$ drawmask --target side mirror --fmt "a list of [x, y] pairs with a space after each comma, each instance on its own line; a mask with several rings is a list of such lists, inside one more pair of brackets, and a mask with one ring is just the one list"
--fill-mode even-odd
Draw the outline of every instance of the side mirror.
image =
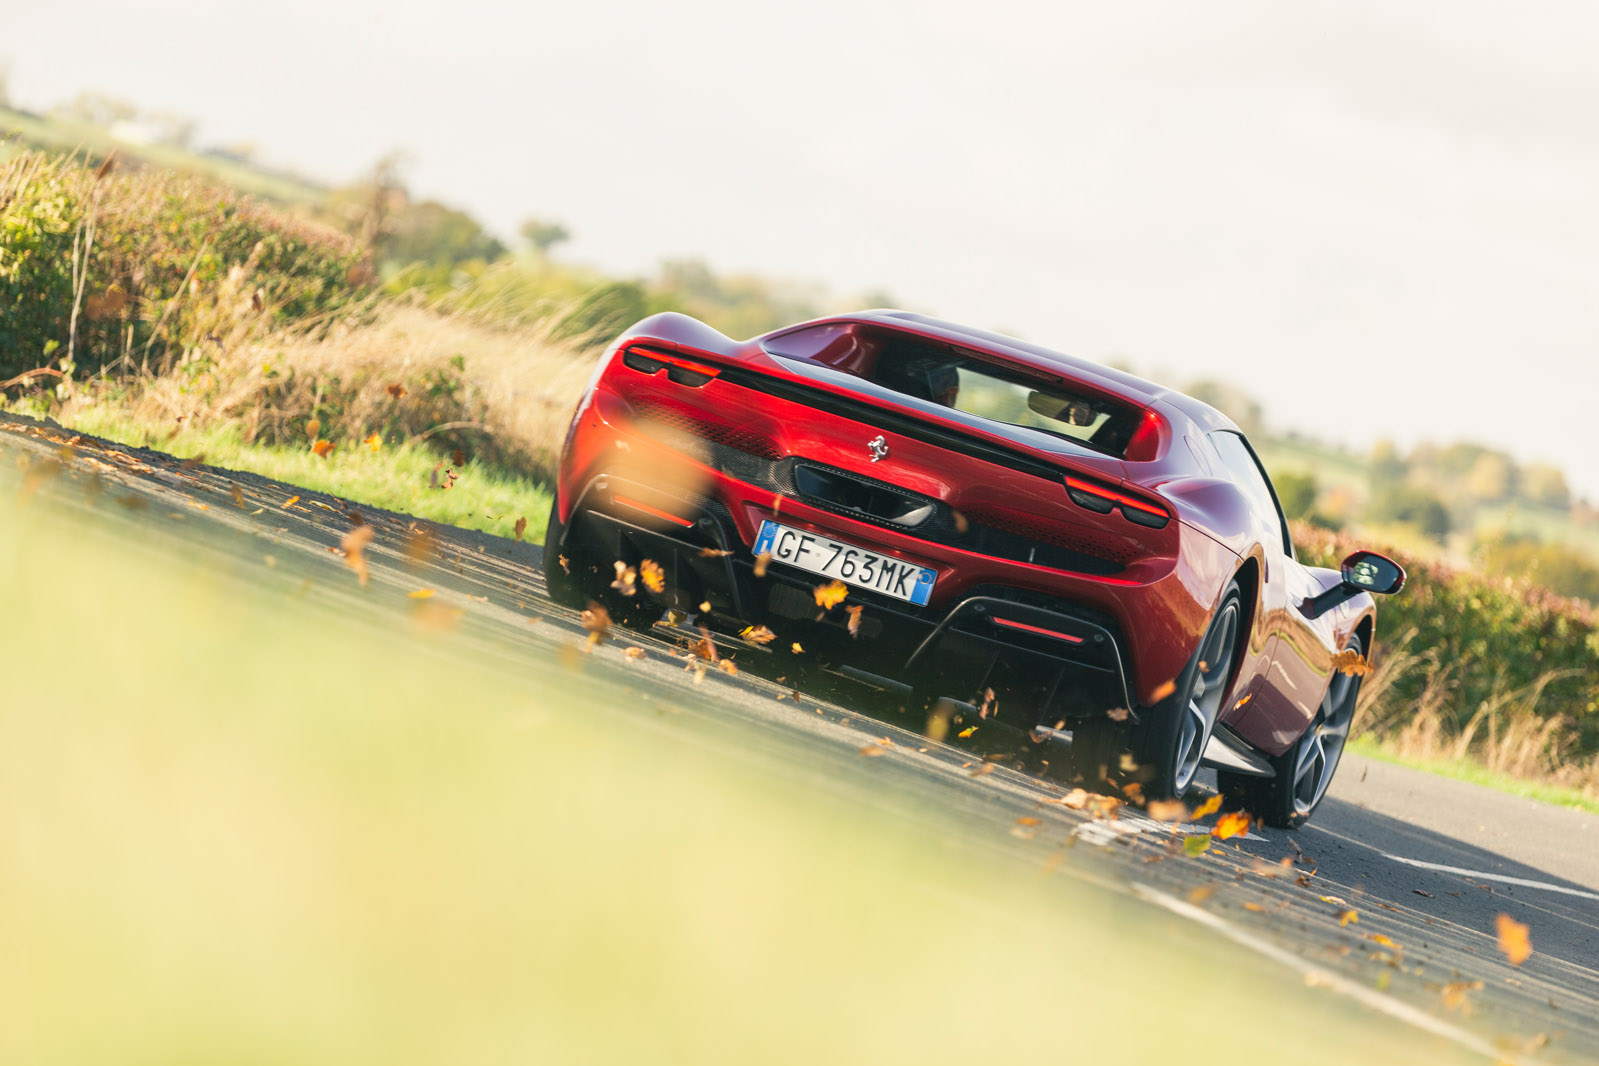
[[1405, 571], [1398, 563], [1376, 552], [1361, 550], [1350, 554], [1341, 564], [1341, 583], [1303, 602], [1300, 609], [1307, 617], [1314, 618], [1362, 592], [1377, 594], [1393, 594], [1403, 588], [1406, 578]]
[[1405, 584], [1406, 574], [1402, 567], [1392, 560], [1378, 553], [1363, 550], [1354, 552], [1341, 563], [1341, 571], [1344, 584], [1375, 594], [1391, 594], [1400, 591]]

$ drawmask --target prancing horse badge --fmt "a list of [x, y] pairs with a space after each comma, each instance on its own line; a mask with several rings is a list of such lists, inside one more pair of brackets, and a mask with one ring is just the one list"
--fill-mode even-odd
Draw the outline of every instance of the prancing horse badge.
[[870, 454], [870, 461], [874, 463], [888, 457], [889, 449], [884, 437], [880, 435], [869, 442], [867, 446]]

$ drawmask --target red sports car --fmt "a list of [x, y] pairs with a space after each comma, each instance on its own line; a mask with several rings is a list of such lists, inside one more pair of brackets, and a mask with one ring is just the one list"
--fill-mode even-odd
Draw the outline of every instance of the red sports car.
[[1204, 403], [1130, 375], [1004, 336], [901, 311], [872, 311], [806, 322], [741, 343], [679, 313], [641, 321], [604, 354], [567, 434], [544, 558], [550, 597], [575, 609], [597, 600], [621, 623], [648, 627], [671, 608], [720, 633], [758, 633], [763, 654], [799, 656], [962, 720], [962, 727], [1028, 738], [1047, 751], [1069, 742], [1072, 766], [1091, 782], [1134, 766], [1144, 797], [1183, 797], [1203, 763], [1218, 768], [1222, 792], [1269, 824], [1296, 827], [1317, 807], [1337, 766], [1354, 713], [1362, 657], [1372, 651], [1375, 594], [1398, 591], [1405, 575], [1391, 559], [1359, 551], [1338, 572], [1299, 564], [1270, 481], [1238, 426]]

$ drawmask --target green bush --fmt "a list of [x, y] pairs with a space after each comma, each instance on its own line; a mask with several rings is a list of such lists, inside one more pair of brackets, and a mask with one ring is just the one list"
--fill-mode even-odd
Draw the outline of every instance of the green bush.
[[[142, 170], [101, 175], [73, 162], [24, 153], [0, 168], [0, 345], [0, 377], [9, 377], [54, 357], [65, 368], [94, 372], [123, 358], [160, 363], [208, 342], [222, 343], [222, 334], [252, 320], [264, 325], [303, 323], [342, 309], [361, 293], [368, 271], [353, 239], [260, 205], [233, 192], [168, 172]], [[74, 243], [84, 270], [80, 292], [74, 290]], [[77, 301], [76, 350], [67, 351]]]

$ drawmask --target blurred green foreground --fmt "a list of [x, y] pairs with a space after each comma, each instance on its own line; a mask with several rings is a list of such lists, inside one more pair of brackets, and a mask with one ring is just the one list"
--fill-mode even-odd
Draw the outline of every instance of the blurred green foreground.
[[[957, 824], [936, 835], [694, 744], [688, 719], [653, 710], [594, 663], [580, 675], [532, 653], [519, 679], [473, 662], [466, 642], [370, 614], [356, 623], [282, 594], [193, 569], [40, 499], [24, 508], [0, 479], [0, 1063], [715, 1063], [1439, 1061], [1456, 1057], [1436, 1041], [1377, 1017], [1137, 902], [1041, 867], [980, 858]], [[1066, 864], [1094, 863], [1085, 844]]]

